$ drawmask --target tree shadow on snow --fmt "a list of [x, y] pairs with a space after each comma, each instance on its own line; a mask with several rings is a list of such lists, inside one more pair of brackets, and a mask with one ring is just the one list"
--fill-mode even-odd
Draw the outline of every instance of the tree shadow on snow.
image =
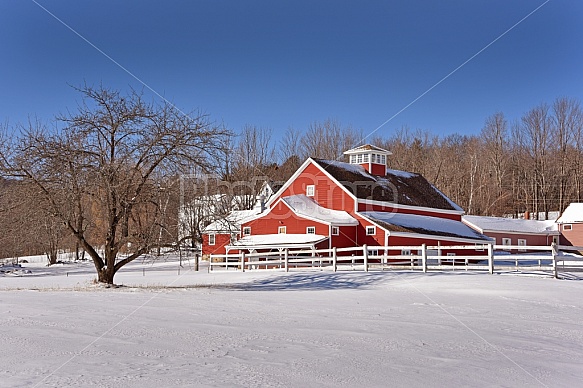
[[388, 280], [395, 275], [387, 272], [378, 272], [360, 273], [350, 272], [348, 273], [289, 273], [282, 275], [265, 279], [259, 279], [248, 283], [240, 284], [235, 284], [228, 288], [239, 290], [254, 291], [302, 290], [326, 290], [349, 289], [357, 289], [366, 288]]

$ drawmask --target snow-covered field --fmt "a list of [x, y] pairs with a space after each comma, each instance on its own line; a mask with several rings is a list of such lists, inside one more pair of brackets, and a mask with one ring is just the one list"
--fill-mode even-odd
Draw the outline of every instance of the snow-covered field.
[[192, 272], [187, 262], [182, 269], [173, 257], [156, 262], [135, 262], [116, 276], [116, 282], [125, 286], [108, 290], [92, 283], [94, 276], [91, 263], [62, 264], [48, 268], [39, 263], [24, 264], [11, 273], [0, 273], [0, 387], [104, 387], [279, 386], [302, 387], [322, 386], [375, 387], [398, 386], [519, 386], [580, 387], [583, 381], [583, 280], [557, 280], [542, 276], [496, 275], [461, 272], [436, 273], [384, 272], [235, 272]]

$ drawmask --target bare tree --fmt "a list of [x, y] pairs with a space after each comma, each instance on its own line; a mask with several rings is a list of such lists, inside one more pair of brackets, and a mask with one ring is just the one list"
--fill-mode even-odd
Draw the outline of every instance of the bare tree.
[[50, 131], [35, 127], [22, 128], [21, 136], [13, 140], [10, 147], [2, 149], [2, 167], [5, 173], [34, 184], [46, 200], [53, 215], [60, 220], [93, 260], [99, 282], [113, 284], [114, 276], [119, 269], [154, 248], [158, 242], [159, 206], [159, 187], [164, 177], [184, 171], [194, 164], [210, 170], [209, 156], [220, 149], [227, 131], [211, 125], [205, 116], [184, 114], [169, 103], [158, 105], [146, 103], [139, 93], [133, 92], [125, 96], [110, 89], [85, 86], [78, 91], [84, 96], [77, 112], [58, 119], [62, 126]]

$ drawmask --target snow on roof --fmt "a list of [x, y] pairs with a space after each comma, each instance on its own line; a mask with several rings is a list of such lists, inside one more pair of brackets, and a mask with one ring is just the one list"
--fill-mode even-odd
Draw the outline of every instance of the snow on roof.
[[228, 247], [234, 248], [249, 247], [272, 246], [290, 247], [299, 246], [311, 246], [327, 239], [329, 237], [315, 234], [266, 234], [264, 235], [256, 235], [246, 236], [233, 243], [233, 244]]
[[369, 211], [359, 213], [370, 219], [390, 231], [397, 232], [403, 232], [441, 236], [447, 237], [466, 238], [477, 240], [491, 240], [489, 238], [471, 228], [462, 222], [449, 219], [427, 216], [409, 214], [380, 212]]
[[379, 176], [368, 173], [361, 165], [321, 159], [311, 159], [354, 194], [358, 198], [405, 205], [463, 212], [463, 209], [448, 198], [419, 174], [391, 169], [387, 170], [386, 176]]
[[583, 223], [583, 203], [571, 203], [565, 210], [556, 222], [559, 223]]
[[463, 222], [475, 228], [483, 233], [487, 231], [494, 232], [509, 232], [522, 233], [549, 234], [557, 230], [555, 222], [546, 220], [546, 221], [533, 220], [515, 219], [499, 217], [491, 217], [467, 215], [462, 217]]
[[334, 210], [322, 207], [313, 199], [305, 195], [295, 195], [282, 198], [282, 199], [294, 212], [300, 216], [317, 220], [327, 224], [342, 225], [358, 225], [358, 221], [345, 211]]
[[233, 211], [224, 217], [216, 220], [204, 228], [204, 233], [213, 232], [238, 232], [240, 229], [242, 224], [246, 222], [260, 213], [257, 209], [252, 209], [250, 210], [237, 210]]

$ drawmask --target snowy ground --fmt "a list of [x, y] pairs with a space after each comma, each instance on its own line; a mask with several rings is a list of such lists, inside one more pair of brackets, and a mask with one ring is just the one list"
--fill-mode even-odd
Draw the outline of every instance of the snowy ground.
[[576, 387], [583, 382], [583, 280], [557, 280], [542, 276], [494, 275], [474, 273], [348, 272], [207, 272], [205, 266], [198, 274], [189, 270], [188, 262], [181, 269], [173, 258], [155, 262], [134, 263], [116, 276], [116, 282], [126, 286], [107, 290], [91, 283], [94, 276], [91, 263], [62, 264], [50, 268], [32, 262], [7, 273], [0, 272], [0, 387], [74, 387], [267, 386], [309, 387], [314, 386], [382, 387], [389, 386], [529, 386]]

